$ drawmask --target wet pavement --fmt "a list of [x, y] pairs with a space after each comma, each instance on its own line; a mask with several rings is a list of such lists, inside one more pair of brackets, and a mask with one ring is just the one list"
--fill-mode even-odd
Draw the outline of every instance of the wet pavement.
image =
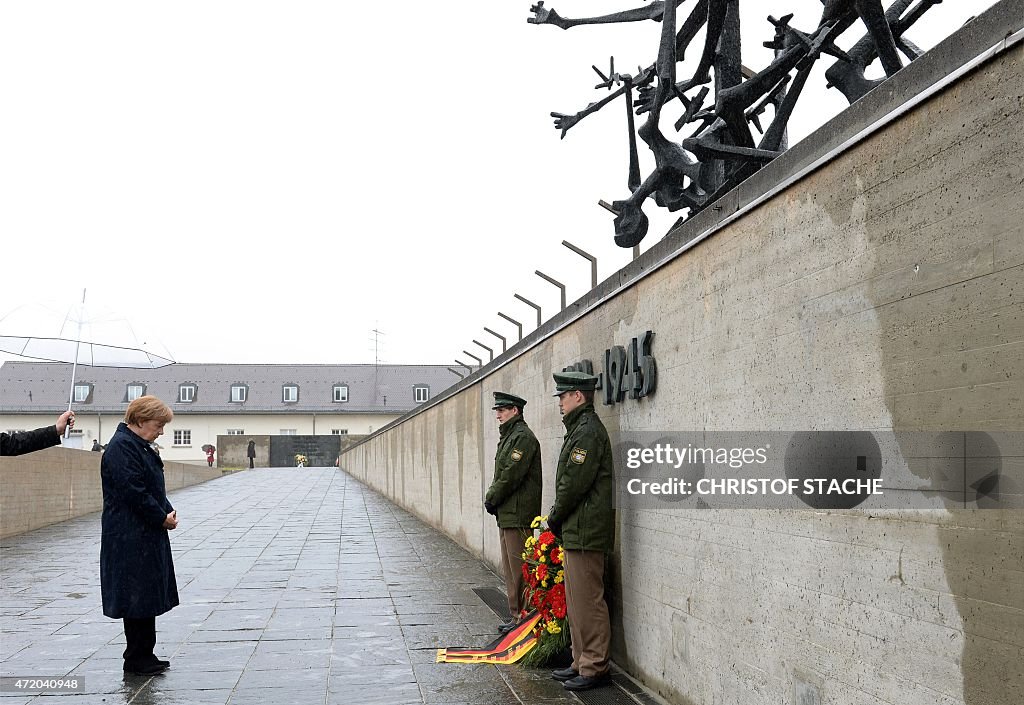
[[429, 703], [498, 705], [580, 703], [542, 670], [505, 666], [434, 663], [438, 647], [483, 645], [495, 638], [498, 619], [472, 588], [503, 589], [503, 582], [485, 565], [443, 535], [335, 468], [249, 470], [170, 494], [182, 524], [171, 536], [181, 605], [157, 619], [157, 656], [172, 660], [172, 669], [153, 677], [124, 676], [122, 623], [102, 616], [98, 580], [99, 513], [6, 539], [0, 545], [0, 676], [49, 679], [82, 677], [84, 693], [0, 693], [0, 705], [35, 703], [132, 705], [219, 704], [331, 705], [336, 704], [399, 705]]

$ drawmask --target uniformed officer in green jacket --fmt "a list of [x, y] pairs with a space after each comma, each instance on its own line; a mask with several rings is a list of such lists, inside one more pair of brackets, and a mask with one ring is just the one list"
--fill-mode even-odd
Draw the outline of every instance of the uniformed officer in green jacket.
[[522, 416], [526, 400], [507, 392], [494, 392], [494, 404], [492, 408], [500, 425], [493, 480], [485, 496], [485, 510], [496, 517], [501, 551], [501, 564], [503, 569], [511, 619], [498, 627], [501, 634], [509, 631], [518, 623], [520, 614], [526, 606], [526, 588], [521, 567], [525, 539], [532, 534], [531, 523], [541, 512], [542, 476], [541, 455], [538, 441]]
[[554, 671], [551, 675], [569, 690], [584, 690], [608, 684], [611, 633], [608, 609], [604, 594], [605, 556], [613, 550], [615, 527], [613, 500], [614, 467], [609, 436], [593, 405], [597, 377], [585, 373], [572, 371], [553, 374], [566, 432], [556, 471], [554, 504], [549, 511], [548, 527], [563, 540], [567, 612], [572, 638], [573, 663], [570, 667]]

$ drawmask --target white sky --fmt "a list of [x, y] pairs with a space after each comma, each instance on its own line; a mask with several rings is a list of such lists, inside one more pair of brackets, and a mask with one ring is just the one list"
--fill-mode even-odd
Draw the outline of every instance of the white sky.
[[[41, 299], [77, 302], [84, 287], [90, 304], [116, 310], [158, 339], [181, 362], [288, 363], [373, 362], [372, 328], [382, 329], [382, 362], [449, 364], [465, 350], [487, 357], [471, 340], [501, 349], [484, 325], [516, 341], [515, 328], [495, 315], [499, 309], [534, 329], [535, 312], [512, 297], [515, 291], [543, 306], [545, 320], [558, 311], [559, 291], [533, 274], [537, 268], [566, 283], [570, 302], [589, 289], [590, 264], [559, 244], [567, 239], [598, 256], [601, 281], [629, 261], [631, 253], [613, 245], [612, 216], [595, 203], [626, 198], [627, 150], [624, 109], [618, 101], [558, 138], [548, 112], [573, 113], [601, 97], [591, 63], [606, 71], [610, 54], [623, 72], [654, 61], [661, 24], [651, 22], [562, 29], [526, 24], [531, 0], [469, 3], [180, 0], [174, 3], [91, 1], [0, 3], [0, 267], [0, 313]], [[796, 13], [791, 25], [810, 32], [821, 14], [818, 0], [743, 0], [744, 64], [759, 70], [770, 61], [768, 14]], [[790, 126], [794, 142], [846, 106], [838, 91], [823, 87], [830, 56], [819, 61]], [[932, 9], [907, 36], [926, 49], [993, 3], [949, 0]], [[573, 18], [639, 6], [639, 0], [554, 0], [546, 4]], [[677, 218], [648, 203], [651, 228], [641, 248], [649, 248]], [[703, 33], [692, 46], [679, 77], [687, 76], [703, 45]], [[858, 22], [838, 43], [848, 48], [864, 31]], [[641, 142], [642, 172], [653, 164]]]

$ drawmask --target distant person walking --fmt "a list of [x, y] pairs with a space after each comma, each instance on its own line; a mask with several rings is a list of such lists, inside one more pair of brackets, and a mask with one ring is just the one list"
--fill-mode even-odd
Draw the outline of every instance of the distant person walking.
[[162, 461], [152, 446], [174, 415], [158, 398], [146, 395], [132, 401], [102, 456], [101, 473], [103, 500], [100, 576], [104, 616], [123, 620], [127, 647], [123, 654], [125, 672], [134, 675], [153, 675], [166, 669], [170, 663], [155, 656], [156, 633], [155, 618], [179, 604], [168, 532], [178, 526], [177, 514], [166, 495]]
[[255, 441], [250, 439], [248, 443], [247, 452], [247, 456], [249, 460], [249, 465], [250, 469], [254, 468], [254, 460], [256, 456]]
[[492, 482], [485, 496], [485, 510], [495, 516], [499, 532], [500, 553], [511, 620], [498, 626], [499, 633], [506, 633], [515, 628], [526, 605], [526, 587], [522, 569], [522, 555], [526, 538], [532, 535], [531, 522], [540, 514], [543, 479], [539, 442], [523, 417], [526, 400], [506, 392], [494, 392], [494, 409], [499, 426], [499, 436]]
[[206, 454], [209, 467], [212, 467], [214, 462], [214, 447], [210, 447], [206, 450]]
[[69, 410], [59, 416], [55, 425], [45, 427], [30, 431], [6, 433], [0, 431], [0, 456], [15, 456], [25, 454], [61, 444], [61, 438], [67, 428], [74, 426], [74, 412]]
[[94, 452], [102, 452], [103, 446], [99, 443], [98, 439], [94, 439], [93, 444], [90, 450]]

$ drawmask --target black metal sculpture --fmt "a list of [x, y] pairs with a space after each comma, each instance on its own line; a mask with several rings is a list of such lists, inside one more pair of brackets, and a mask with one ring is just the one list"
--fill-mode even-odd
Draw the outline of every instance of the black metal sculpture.
[[[540, 1], [531, 7], [530, 24], [548, 24], [564, 29], [584, 25], [654, 20], [662, 24], [657, 60], [634, 75], [616, 72], [613, 58], [607, 75], [593, 67], [602, 80], [595, 88], [612, 90], [608, 96], [574, 114], [551, 113], [562, 139], [573, 126], [618, 98], [625, 97], [629, 138], [628, 198], [600, 204], [615, 214], [615, 242], [625, 248], [638, 244], [647, 234], [648, 220], [641, 207], [651, 196], [659, 207], [694, 215], [787, 149], [786, 127], [814, 64], [823, 53], [837, 58], [825, 73], [830, 86], [839, 89], [851, 104], [882, 81], [865, 78], [865, 68], [877, 57], [888, 78], [902, 68], [900, 52], [911, 62], [922, 52], [903, 35], [937, 0], [896, 0], [884, 11], [880, 0], [826, 0], [817, 28], [807, 33], [790, 26], [791, 15], [768, 19], [775, 29], [773, 39], [763, 45], [775, 50], [774, 60], [758, 73], [748, 70], [741, 64], [739, 0], [699, 0], [681, 25], [677, 22], [677, 9], [685, 0], [671, 0], [600, 16], [576, 19], [563, 17]], [[692, 122], [697, 126], [688, 136], [674, 141], [662, 131], [660, 123], [663, 108], [677, 98], [685, 111], [672, 127], [677, 132]], [[691, 42], [706, 25], [705, 39], [694, 75], [677, 83], [676, 70]], [[834, 41], [859, 18], [869, 31], [846, 53]], [[655, 169], [641, 180], [637, 149], [637, 135], [655, 155]], [[761, 118], [770, 104], [774, 115], [766, 130], [762, 129]], [[711, 79], [714, 74], [714, 103], [705, 107]], [[634, 114], [647, 116], [644, 123], [635, 129]], [[761, 137], [755, 142], [751, 124]]]

